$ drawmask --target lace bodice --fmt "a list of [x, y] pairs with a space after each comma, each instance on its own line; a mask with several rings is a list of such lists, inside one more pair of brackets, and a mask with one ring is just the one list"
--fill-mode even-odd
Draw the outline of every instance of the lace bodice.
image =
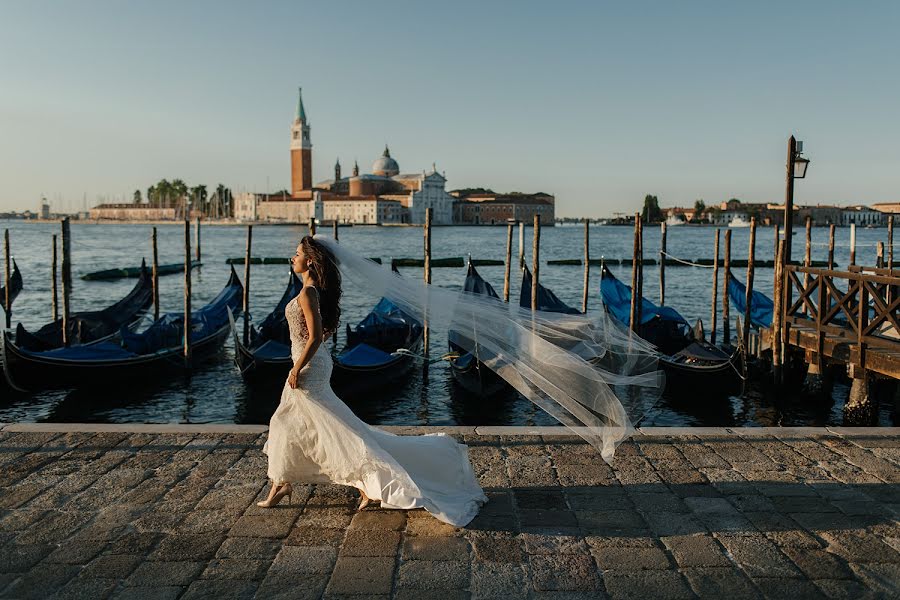
[[[300, 306], [298, 301], [299, 295], [289, 302], [285, 309], [285, 316], [289, 327], [291, 343], [291, 353], [294, 360], [301, 354], [309, 338], [309, 331], [304, 312]], [[316, 352], [317, 355], [321, 353]]]

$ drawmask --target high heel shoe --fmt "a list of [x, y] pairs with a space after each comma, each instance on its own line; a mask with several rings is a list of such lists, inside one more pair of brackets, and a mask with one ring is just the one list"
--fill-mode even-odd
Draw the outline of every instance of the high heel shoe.
[[371, 500], [370, 498], [366, 496], [364, 492], [360, 490], [361, 495], [361, 499], [359, 504], [356, 510], [359, 512], [366, 508], [370, 504]]
[[287, 505], [290, 506], [293, 492], [291, 484], [288, 482], [283, 485], [269, 498], [263, 501], [257, 502], [257, 506], [266, 508], [276, 507], [285, 496], [289, 499]]

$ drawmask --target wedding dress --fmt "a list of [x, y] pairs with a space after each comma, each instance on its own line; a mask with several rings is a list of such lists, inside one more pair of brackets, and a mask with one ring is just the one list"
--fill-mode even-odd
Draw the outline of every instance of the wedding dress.
[[[373, 500], [380, 500], [382, 508], [399, 509], [423, 508], [440, 520], [455, 526], [464, 526], [470, 522], [487, 499], [478, 483], [468, 458], [468, 448], [443, 433], [414, 436], [397, 436], [368, 425], [357, 417], [331, 389], [332, 357], [321, 346], [299, 373], [297, 390], [285, 383], [280, 403], [270, 422], [268, 439], [263, 449], [268, 456], [268, 476], [275, 482], [333, 483], [360, 488]], [[295, 298], [284, 310], [290, 331], [292, 360], [296, 361], [302, 352], [309, 335], [302, 309]]]

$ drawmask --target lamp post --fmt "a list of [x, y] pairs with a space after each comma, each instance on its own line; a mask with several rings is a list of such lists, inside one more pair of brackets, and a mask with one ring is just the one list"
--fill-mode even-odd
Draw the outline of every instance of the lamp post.
[[[786, 172], [786, 190], [784, 216], [784, 240], [782, 244], [783, 253], [780, 264], [781, 290], [782, 300], [780, 306], [784, 317], [790, 302], [790, 288], [787, 284], [787, 272], [786, 267], [791, 261], [791, 251], [793, 211], [794, 179], [805, 178], [808, 165], [810, 161], [802, 156], [803, 142], [797, 141], [793, 135], [788, 141]], [[781, 339], [781, 357], [775, 357], [776, 372], [780, 370], [779, 378], [783, 384], [785, 374], [788, 337], [788, 328], [786, 324], [786, 319], [781, 318], [781, 331], [777, 332]]]

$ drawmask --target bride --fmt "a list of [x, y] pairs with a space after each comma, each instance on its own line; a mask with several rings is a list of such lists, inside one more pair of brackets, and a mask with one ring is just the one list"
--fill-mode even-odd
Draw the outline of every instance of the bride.
[[402, 509], [423, 508], [440, 520], [455, 526], [464, 526], [470, 522], [487, 499], [477, 481], [468, 458], [468, 448], [445, 434], [397, 436], [364, 423], [335, 395], [330, 386], [332, 358], [321, 346], [324, 338], [336, 330], [340, 316], [341, 276], [334, 254], [317, 239], [307, 236], [301, 240], [292, 259], [292, 270], [303, 277], [304, 284], [299, 296], [284, 309], [290, 332], [293, 365], [284, 387], [280, 403], [270, 421], [269, 436], [263, 450], [268, 455], [268, 475], [272, 483], [267, 499], [257, 504], [263, 507], [273, 507], [292, 494], [291, 482], [342, 484], [358, 488], [361, 498], [358, 510], [365, 508], [372, 501], [380, 501], [383, 508]]

